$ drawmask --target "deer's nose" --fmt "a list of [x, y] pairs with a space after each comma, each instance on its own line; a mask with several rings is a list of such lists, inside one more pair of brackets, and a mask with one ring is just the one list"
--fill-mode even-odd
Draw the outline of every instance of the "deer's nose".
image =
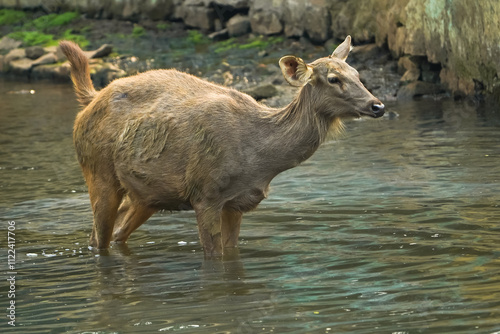
[[384, 104], [380, 102], [375, 102], [377, 103], [373, 103], [371, 109], [376, 117], [380, 117], [384, 115], [384, 112], [385, 108]]

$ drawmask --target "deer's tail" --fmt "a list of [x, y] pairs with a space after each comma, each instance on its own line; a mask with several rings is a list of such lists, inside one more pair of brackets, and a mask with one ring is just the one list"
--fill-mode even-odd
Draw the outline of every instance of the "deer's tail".
[[78, 101], [85, 106], [91, 102], [97, 93], [91, 80], [88, 58], [85, 55], [81, 49], [76, 43], [69, 41], [61, 41], [59, 45], [62, 51], [68, 59], [71, 65], [71, 78], [73, 82]]

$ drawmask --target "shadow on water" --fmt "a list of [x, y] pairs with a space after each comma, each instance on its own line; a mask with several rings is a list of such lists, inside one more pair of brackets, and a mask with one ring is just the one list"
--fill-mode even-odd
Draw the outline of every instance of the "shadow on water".
[[[115, 245], [106, 253], [96, 253], [87, 248], [92, 216], [84, 182], [72, 148], [71, 127], [78, 108], [70, 86], [0, 81], [1, 108], [0, 115], [0, 221], [5, 236], [8, 221], [16, 220], [16, 328], [2, 329], [27, 333], [142, 333], [161, 332], [204, 333], [492, 333], [500, 331], [500, 227], [499, 193], [500, 173], [499, 110], [446, 101], [422, 101], [389, 105], [400, 117], [349, 122], [346, 134], [340, 139], [325, 143], [309, 161], [280, 175], [273, 181], [270, 196], [256, 211], [246, 215], [242, 227], [239, 255], [225, 261], [205, 261], [199, 244], [193, 212], [159, 213], [133, 234], [128, 245]], [[2, 306], [8, 302], [5, 289], [0, 293]], [[6, 259], [7, 248], [2, 241], [1, 256]]]

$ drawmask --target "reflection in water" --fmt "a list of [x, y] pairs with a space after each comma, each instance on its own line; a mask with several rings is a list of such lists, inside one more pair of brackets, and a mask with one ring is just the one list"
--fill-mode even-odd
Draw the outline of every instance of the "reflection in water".
[[[500, 331], [500, 228], [499, 194], [500, 172], [500, 117], [495, 109], [451, 102], [428, 101], [388, 106], [401, 116], [392, 119], [352, 121], [342, 139], [325, 143], [309, 161], [273, 180], [270, 197], [243, 220], [239, 253], [223, 261], [205, 261], [198, 239], [193, 212], [159, 213], [132, 235], [128, 245], [116, 245], [106, 253], [96, 253], [86, 248], [92, 217], [85, 185], [72, 148], [71, 129], [78, 108], [69, 86], [0, 81], [1, 108], [0, 113], [0, 216], [5, 232], [7, 220], [16, 220], [17, 278], [17, 331], [25, 333], [140, 333], [163, 332], [202, 333], [490, 333]], [[36, 94], [9, 94], [5, 92], [34, 89]], [[6, 247], [2, 246], [2, 256], [6, 258]]]

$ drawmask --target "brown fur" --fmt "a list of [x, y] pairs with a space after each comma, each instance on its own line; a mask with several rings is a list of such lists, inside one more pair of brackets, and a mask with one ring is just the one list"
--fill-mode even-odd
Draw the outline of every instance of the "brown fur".
[[[74, 145], [87, 183], [95, 221], [89, 245], [99, 248], [108, 248], [110, 241], [123, 242], [156, 211], [161, 209], [172, 210], [195, 209], [201, 242], [207, 254], [221, 254], [224, 249], [237, 246], [242, 214], [255, 208], [267, 195], [269, 183], [278, 174], [297, 165], [312, 155], [333, 127], [334, 132], [342, 129], [342, 118], [364, 115], [377, 117], [383, 114], [383, 105], [366, 90], [359, 80], [357, 72], [344, 62], [350, 47], [350, 37], [332, 55], [306, 65], [299, 57], [285, 56], [280, 62], [285, 77], [291, 84], [302, 87], [293, 101], [283, 109], [273, 109], [258, 103], [248, 95], [174, 70], [156, 70], [117, 80], [97, 93], [93, 88], [86, 59], [79, 47], [71, 42], [61, 42], [61, 48], [72, 64], [72, 77], [79, 101], [86, 106], [77, 116], [74, 127]], [[330, 83], [327, 78], [333, 75], [340, 78], [340, 83]]]

